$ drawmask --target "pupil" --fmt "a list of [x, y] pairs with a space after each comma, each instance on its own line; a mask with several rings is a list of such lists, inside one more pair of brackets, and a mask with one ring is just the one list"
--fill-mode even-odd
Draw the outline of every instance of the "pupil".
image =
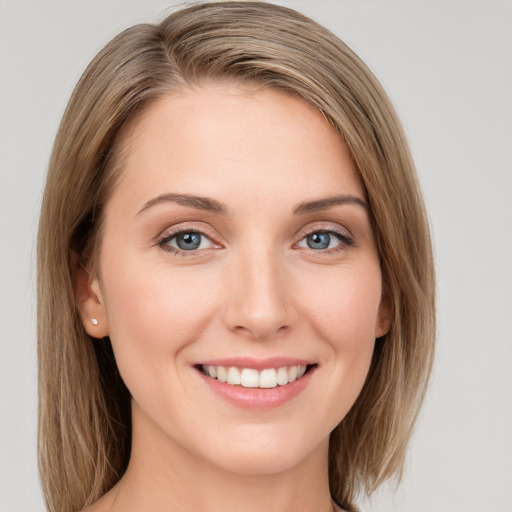
[[330, 240], [330, 235], [326, 233], [313, 233], [307, 237], [308, 245], [311, 249], [325, 249], [329, 246]]
[[201, 240], [201, 235], [197, 233], [183, 233], [177, 236], [176, 242], [179, 248], [183, 250], [191, 250], [196, 249], [199, 247]]

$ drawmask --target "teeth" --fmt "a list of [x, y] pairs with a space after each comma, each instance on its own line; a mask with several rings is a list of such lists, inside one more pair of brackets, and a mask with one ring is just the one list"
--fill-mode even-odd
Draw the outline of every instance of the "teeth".
[[227, 372], [227, 382], [228, 384], [237, 385], [241, 384], [241, 378], [240, 371], [235, 367], [230, 367]]
[[259, 387], [264, 388], [273, 388], [277, 386], [277, 374], [275, 369], [266, 369], [261, 371], [259, 377]]
[[225, 383], [233, 385], [239, 385], [249, 388], [274, 388], [279, 385], [281, 386], [293, 382], [305, 374], [307, 367], [306, 365], [281, 367], [276, 369], [272, 368], [266, 369], [259, 371], [255, 369], [218, 366], [202, 365], [202, 370], [204, 374]]
[[250, 369], [244, 368], [241, 373], [241, 386], [246, 387], [255, 388], [259, 386], [259, 378], [258, 371], [254, 369]]
[[227, 382], [227, 372], [225, 367], [220, 366], [218, 367], [217, 368], [217, 379], [222, 382]]
[[282, 385], [284, 385], [288, 383], [288, 371], [287, 367], [282, 367], [277, 370], [277, 384]]

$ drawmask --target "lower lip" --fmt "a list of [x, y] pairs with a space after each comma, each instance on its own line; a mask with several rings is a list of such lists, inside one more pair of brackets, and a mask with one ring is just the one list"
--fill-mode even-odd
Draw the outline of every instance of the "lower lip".
[[279, 385], [274, 388], [246, 388], [240, 385], [231, 385], [205, 375], [199, 370], [197, 370], [200, 375], [211, 390], [232, 404], [240, 408], [261, 409], [269, 409], [278, 407], [293, 399], [303, 391], [310, 381], [316, 367], [312, 367], [303, 376], [291, 383], [281, 386]]

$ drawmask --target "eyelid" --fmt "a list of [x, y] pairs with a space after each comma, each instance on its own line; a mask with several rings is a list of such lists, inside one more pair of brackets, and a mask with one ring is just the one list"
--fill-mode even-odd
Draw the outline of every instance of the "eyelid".
[[357, 245], [354, 237], [348, 228], [341, 227], [337, 224], [322, 222], [321, 223], [311, 224], [298, 231], [297, 235], [298, 241], [294, 243], [294, 246], [298, 246], [298, 244], [308, 236], [314, 233], [326, 233], [335, 235], [339, 239], [341, 247], [337, 247], [329, 249], [321, 250], [310, 249], [304, 248], [304, 249], [313, 251], [318, 254], [322, 253], [324, 254], [341, 249], [346, 249], [350, 247], [357, 247]]
[[202, 223], [199, 222], [200, 226], [193, 222], [185, 222], [175, 225], [162, 231], [155, 239], [155, 244], [159, 246], [163, 249], [177, 254], [189, 256], [208, 250], [211, 248], [196, 250], [185, 251], [167, 244], [168, 241], [182, 233], [197, 233], [207, 238], [211, 243], [213, 247], [212, 248], [223, 248], [222, 244], [218, 242], [218, 236], [215, 231]]
[[206, 224], [202, 222], [196, 222], [192, 221], [190, 222], [181, 222], [165, 228], [155, 237], [155, 241], [160, 241], [165, 238], [179, 234], [185, 232], [196, 232], [205, 236], [213, 240], [219, 238], [218, 233]]
[[[199, 222], [183, 222], [172, 226], [162, 231], [155, 239], [155, 244], [166, 250], [177, 253], [190, 256], [207, 250], [211, 248], [187, 251], [167, 245], [167, 242], [181, 233], [194, 232], [206, 237], [210, 241], [214, 248], [222, 248], [225, 246], [218, 241], [219, 237], [218, 233], [206, 224]], [[314, 233], [319, 232], [334, 234], [340, 241], [340, 245], [346, 249], [349, 247], [357, 247], [354, 237], [349, 229], [336, 223], [329, 222], [312, 223], [299, 229], [296, 233], [295, 237], [296, 241], [293, 245], [295, 247], [307, 236]], [[313, 251], [327, 253], [339, 248], [332, 248], [324, 250], [315, 250]]]
[[[204, 234], [197, 231], [186, 230], [181, 232], [173, 233], [163, 238], [163, 240], [159, 243], [162, 245], [179, 251], [183, 250], [178, 246], [177, 240], [175, 246], [172, 242], [177, 239], [182, 233], [198, 235], [201, 240], [198, 248], [188, 250], [182, 249], [186, 252], [195, 252], [212, 248], [215, 244], [210, 237]], [[203, 240], [206, 240], [209, 247], [201, 247], [203, 244]]]
[[339, 224], [326, 222], [322, 222], [318, 223], [314, 223], [302, 228], [297, 232], [296, 237], [301, 239], [313, 233], [318, 232], [334, 233], [345, 239], [354, 239], [353, 235], [349, 229], [341, 226]]

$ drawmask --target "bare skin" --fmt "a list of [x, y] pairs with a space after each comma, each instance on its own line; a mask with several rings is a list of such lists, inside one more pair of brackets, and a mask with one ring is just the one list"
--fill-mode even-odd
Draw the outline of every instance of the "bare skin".
[[[133, 442], [128, 470], [116, 486], [87, 510], [91, 512], [115, 511], [290, 512], [330, 512], [334, 508], [329, 492], [327, 463], [329, 434], [348, 412], [361, 390], [371, 362], [375, 339], [388, 332], [388, 309], [383, 299], [380, 266], [365, 197], [348, 150], [321, 114], [299, 98], [279, 92], [212, 84], [165, 98], [143, 115], [126, 137], [126, 153], [121, 178], [106, 206], [103, 238], [93, 277], [84, 272], [78, 276], [77, 295], [85, 328], [94, 337], [110, 336], [119, 370], [132, 396]], [[210, 367], [235, 366], [232, 358], [244, 358], [239, 370], [282, 366], [272, 361], [303, 361], [305, 373], [293, 382], [232, 397], [234, 384], [206, 375]]]

